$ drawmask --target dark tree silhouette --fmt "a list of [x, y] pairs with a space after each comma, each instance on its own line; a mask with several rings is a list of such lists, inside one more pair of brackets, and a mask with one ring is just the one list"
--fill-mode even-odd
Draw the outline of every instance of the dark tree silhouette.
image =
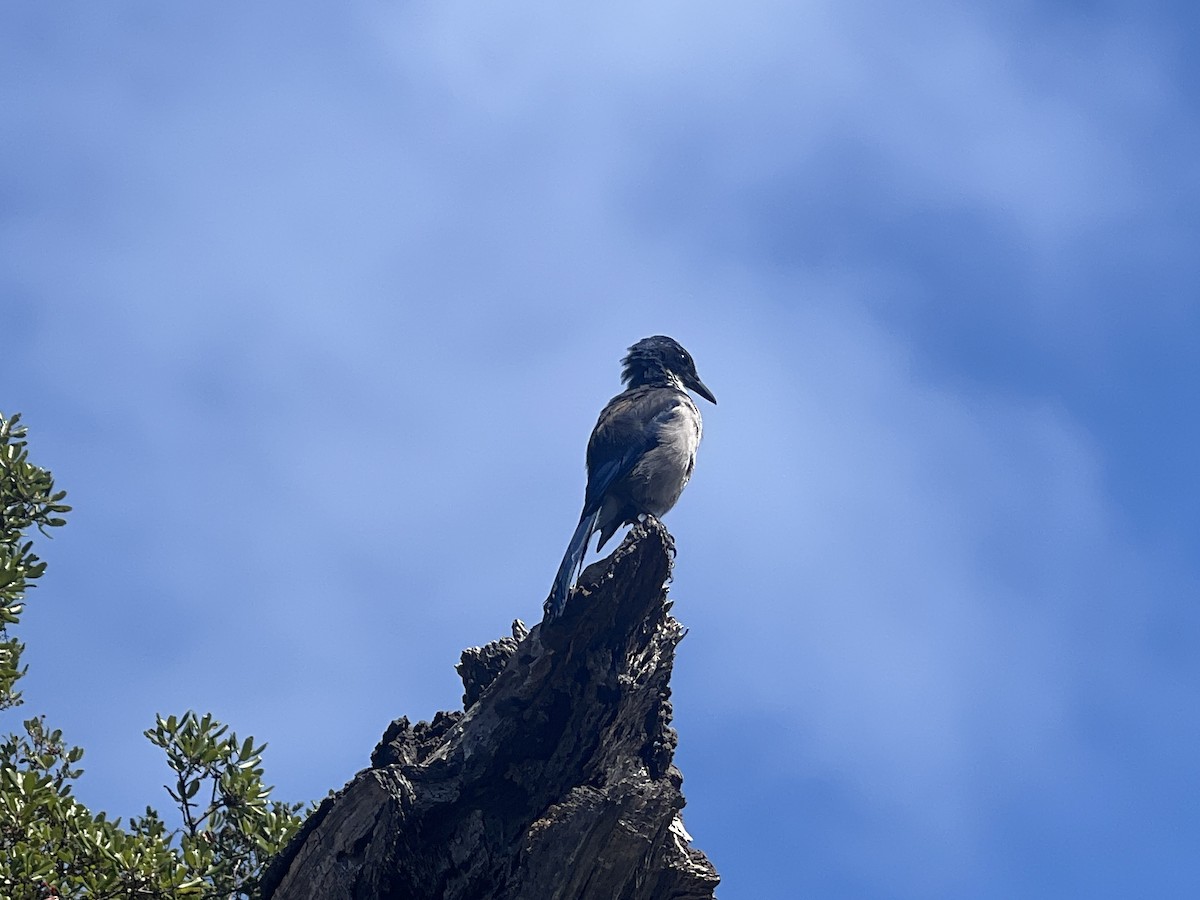
[[517, 621], [512, 636], [464, 652], [458, 669], [463, 678], [465, 712], [439, 712], [430, 723], [399, 719], [387, 729], [367, 768], [319, 806], [263, 878], [264, 897], [276, 900], [337, 900], [355, 898], [437, 898], [441, 900], [652, 900], [712, 898], [719, 878], [706, 856], [691, 847], [680, 816], [682, 775], [672, 762], [675, 745], [669, 684], [675, 649], [685, 630], [670, 614], [666, 588], [674, 551], [670, 535], [654, 520], [635, 526], [613, 555], [587, 568], [562, 618], [527, 629]]

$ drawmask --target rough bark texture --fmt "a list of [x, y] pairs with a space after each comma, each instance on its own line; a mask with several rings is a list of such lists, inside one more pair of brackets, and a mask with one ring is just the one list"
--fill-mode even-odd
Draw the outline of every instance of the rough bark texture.
[[682, 776], [671, 762], [677, 737], [670, 723], [669, 681], [675, 649], [685, 630], [668, 612], [665, 585], [671, 570], [672, 540], [657, 522], [635, 526], [614, 555], [586, 569], [561, 619], [528, 630], [516, 621], [512, 637], [465, 651], [458, 669], [464, 680], [466, 712], [438, 713], [430, 724], [399, 719], [387, 729], [367, 768], [317, 809], [263, 878], [264, 897], [276, 900], [437, 898], [441, 900], [651, 900], [712, 898], [719, 878], [704, 854], [691, 848], [680, 817]]

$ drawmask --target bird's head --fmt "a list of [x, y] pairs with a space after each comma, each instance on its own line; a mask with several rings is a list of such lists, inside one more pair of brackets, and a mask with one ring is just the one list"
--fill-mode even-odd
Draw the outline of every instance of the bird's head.
[[674, 339], [660, 334], [642, 339], [629, 348], [627, 356], [623, 359], [622, 381], [630, 387], [663, 382], [676, 384], [694, 391], [700, 396], [715, 404], [716, 398], [700, 379], [691, 355]]

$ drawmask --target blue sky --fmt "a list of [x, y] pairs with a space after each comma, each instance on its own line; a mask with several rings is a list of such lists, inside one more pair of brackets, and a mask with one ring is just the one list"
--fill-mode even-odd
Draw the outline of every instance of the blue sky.
[[1200, 384], [1200, 132], [1196, 13], [1183, 4], [852, 2], [610, 5], [582, 9], [531, 4], [7, 5], [0, 14], [0, 336], [5, 352], [0, 409], [25, 413], [35, 450], [77, 506], [69, 526], [41, 550], [52, 566], [21, 624], [31, 666], [22, 713], [44, 712], [88, 751], [82, 799], [117, 816], [164, 804], [165, 768], [141, 733], [158, 713], [206, 710], [270, 743], [266, 767], [281, 799], [315, 799], [359, 770], [388, 721], [458, 704], [457, 653], [536, 618], [582, 501], [584, 444], [629, 342], [665, 332], [687, 345], [721, 404], [710, 408], [696, 477], [667, 523], [677, 538], [676, 613], [688, 625], [673, 684], [689, 829], [725, 878], [720, 897], [933, 898], [1185, 897], [1200, 893], [1200, 658], [1196, 385]]

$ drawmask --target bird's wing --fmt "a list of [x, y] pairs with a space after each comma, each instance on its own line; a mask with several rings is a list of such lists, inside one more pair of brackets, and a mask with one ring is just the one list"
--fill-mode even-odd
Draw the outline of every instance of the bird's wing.
[[678, 391], [657, 387], [639, 387], [624, 392], [611, 400], [602, 411], [588, 444], [587, 459], [589, 476], [585, 496], [585, 510], [599, 509], [611, 487], [627, 474], [646, 453], [659, 444], [662, 428], [682, 401]]

